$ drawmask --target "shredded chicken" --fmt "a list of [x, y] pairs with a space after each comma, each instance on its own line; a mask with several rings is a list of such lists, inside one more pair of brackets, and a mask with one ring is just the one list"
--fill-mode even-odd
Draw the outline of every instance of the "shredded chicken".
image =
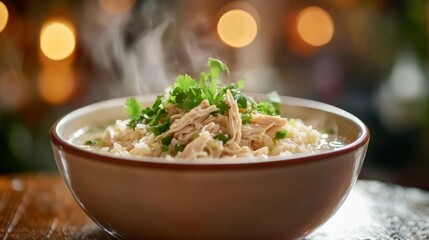
[[[134, 130], [127, 127], [127, 121], [119, 121], [106, 129], [102, 138], [105, 143], [103, 150], [116, 154], [122, 154], [140, 156], [164, 156], [170, 159], [175, 157], [188, 159], [205, 158], [227, 158], [260, 157], [283, 154], [288, 154], [311, 151], [317, 147], [320, 143], [321, 134], [310, 126], [305, 126], [300, 120], [294, 120], [292, 124], [288, 124], [288, 120], [279, 116], [266, 115], [255, 112], [251, 114], [251, 123], [243, 124], [239, 107], [231, 92], [227, 89], [225, 102], [230, 106], [225, 115], [213, 113], [219, 110], [215, 105], [210, 105], [208, 100], [204, 100], [196, 107], [187, 112], [180, 109], [174, 104], [167, 105], [166, 110], [171, 121], [170, 129], [157, 136], [149, 131], [149, 126], [144, 124], [138, 124]], [[276, 133], [281, 130], [287, 133], [287, 139], [275, 139]], [[171, 142], [163, 146], [161, 140], [170, 136]], [[227, 134], [229, 139], [218, 138], [217, 135]], [[182, 150], [176, 149], [177, 145], [183, 146]]]
[[242, 138], [245, 140], [252, 140], [263, 134], [265, 134], [265, 132], [273, 126], [273, 124], [263, 125], [256, 124], [250, 125], [243, 125], [242, 128]]
[[268, 155], [268, 151], [269, 151], [268, 147], [264, 146], [265, 147], [262, 147], [254, 151], [253, 150], [253, 155], [255, 156]]
[[227, 131], [230, 137], [230, 141], [232, 141], [236, 143], [239, 143], [241, 139], [241, 126], [242, 124], [238, 106], [236, 101], [229, 90], [227, 90], [226, 94], [226, 98], [230, 108], [228, 112]]
[[210, 71], [202, 72], [199, 76], [199, 80], [187, 74], [180, 74], [173, 85], [165, 90], [163, 95], [158, 96], [153, 106], [144, 108], [142, 103], [133, 97], [126, 100], [125, 105], [129, 118], [125, 120], [118, 120], [112, 125], [105, 129], [102, 136], [97, 139], [100, 144], [96, 144], [91, 141], [87, 145], [97, 145], [99, 151], [122, 155], [163, 157], [168, 160], [176, 158], [194, 159], [201, 158], [248, 158], [257, 157], [261, 158], [273, 155], [301, 153], [312, 151], [320, 146], [322, 135], [316, 130], [297, 119], [289, 120], [280, 116], [271, 116], [279, 113], [279, 106], [281, 98], [274, 93], [268, 96], [269, 102], [256, 103], [253, 99], [240, 91], [243, 85], [239, 82], [226, 85], [221, 82], [220, 73], [228, 73], [228, 67], [218, 59], [209, 58], [207, 65]]
[[175, 120], [170, 127], [170, 128], [167, 132], [163, 134], [158, 136], [155, 140], [159, 140], [166, 136], [174, 135], [174, 133], [176, 133], [191, 125], [195, 125], [196, 123], [200, 122], [206, 118], [207, 118], [209, 114], [218, 110], [218, 108], [214, 105], [210, 105], [208, 101], [207, 100], [203, 100], [200, 105], [194, 108], [180, 118], [175, 119]]
[[183, 151], [178, 153], [175, 157], [182, 158], [194, 158], [196, 154], [197, 155], [201, 154], [205, 147], [208, 142], [213, 139], [208, 131], [207, 131], [203, 129], [198, 137], [192, 141], [185, 147]]
[[287, 124], [287, 119], [279, 116], [274, 116], [259, 114], [254, 114], [252, 117], [252, 121], [254, 124], [267, 125], [272, 125], [276, 127], [285, 126], [283, 125]]

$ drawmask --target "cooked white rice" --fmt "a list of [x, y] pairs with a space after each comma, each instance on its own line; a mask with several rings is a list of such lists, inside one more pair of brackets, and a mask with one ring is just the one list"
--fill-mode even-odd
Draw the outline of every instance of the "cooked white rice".
[[[130, 120], [118, 120], [103, 132], [101, 138], [104, 144], [99, 151], [122, 156], [140, 156], [193, 159], [204, 158], [266, 157], [280, 155], [288, 156], [299, 153], [306, 153], [316, 151], [322, 138], [322, 134], [311, 126], [306, 126], [300, 119], [288, 119], [277, 116], [264, 115], [256, 112], [252, 114], [252, 122], [248, 124], [242, 124], [239, 110], [236, 102], [228, 91], [227, 101], [230, 107], [227, 115], [215, 115], [209, 114], [217, 110], [216, 106], [208, 104], [205, 100], [198, 106], [186, 113], [172, 105], [167, 106], [167, 110], [171, 118], [172, 123], [168, 131], [160, 135], [156, 136], [148, 130], [149, 126], [144, 124], [139, 124], [133, 129], [127, 126]], [[229, 134], [229, 140], [224, 142], [214, 138], [218, 133], [225, 133]], [[276, 132], [286, 130], [287, 136], [281, 139], [275, 139]], [[161, 139], [171, 136], [171, 142], [162, 149]], [[181, 152], [174, 149], [177, 143], [185, 147]]]

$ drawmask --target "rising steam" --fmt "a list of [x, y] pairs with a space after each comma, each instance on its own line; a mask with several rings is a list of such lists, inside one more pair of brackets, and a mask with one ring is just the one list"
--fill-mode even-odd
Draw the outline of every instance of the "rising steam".
[[217, 50], [219, 46], [215, 41], [211, 41], [211, 36], [196, 37], [194, 31], [178, 16], [180, 8], [173, 2], [150, 0], [136, 5], [131, 13], [115, 17], [109, 16], [97, 7], [93, 0], [86, 5], [85, 12], [83, 42], [93, 64], [97, 83], [93, 92], [97, 98], [113, 97], [161, 92], [175, 80], [175, 76], [182, 70], [199, 72], [204, 66], [208, 57], [217, 57]]

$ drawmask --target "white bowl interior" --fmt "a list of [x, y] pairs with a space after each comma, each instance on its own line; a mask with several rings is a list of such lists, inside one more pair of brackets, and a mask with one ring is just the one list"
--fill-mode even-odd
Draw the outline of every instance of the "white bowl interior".
[[[368, 135], [368, 130], [364, 124], [357, 118], [351, 114], [345, 111], [330, 105], [315, 101], [290, 97], [281, 97], [282, 101], [282, 106], [281, 113], [283, 117], [301, 119], [308, 125], [310, 125], [322, 132], [328, 131], [333, 133], [348, 140], [350, 143], [344, 147], [349, 147], [355, 145]], [[124, 119], [127, 117], [124, 105], [126, 98], [119, 98], [96, 103], [87, 106], [74, 111], [62, 118], [58, 123], [55, 130], [59, 137], [63, 140], [68, 141], [75, 132], [87, 126], [95, 126], [106, 123], [112, 123], [117, 119]], [[157, 95], [147, 95], [145, 96], [139, 96], [138, 99], [147, 105], [151, 105]], [[265, 100], [267, 95], [259, 94], [250, 94], [258, 101]]]

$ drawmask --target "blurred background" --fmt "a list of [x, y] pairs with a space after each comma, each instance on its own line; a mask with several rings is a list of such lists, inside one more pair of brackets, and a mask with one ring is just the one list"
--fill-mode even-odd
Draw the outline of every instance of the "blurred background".
[[429, 45], [428, 36], [429, 2], [422, 0], [271, 0], [227, 1], [169, 0], [93, 0], [83, 1], [61, 0], [30, 1], [22, 0], [0, 0], [0, 174], [33, 171], [56, 171], [48, 135], [50, 126], [61, 116], [72, 110], [94, 102], [116, 97], [160, 92], [174, 80], [177, 73], [197, 73], [203, 70], [208, 57], [216, 57], [227, 63], [232, 71], [231, 80], [244, 76], [247, 92], [268, 92], [274, 89], [283, 95], [307, 98], [324, 102], [340, 107], [359, 117], [368, 125], [372, 136], [368, 153], [360, 178], [381, 180], [429, 190]]

